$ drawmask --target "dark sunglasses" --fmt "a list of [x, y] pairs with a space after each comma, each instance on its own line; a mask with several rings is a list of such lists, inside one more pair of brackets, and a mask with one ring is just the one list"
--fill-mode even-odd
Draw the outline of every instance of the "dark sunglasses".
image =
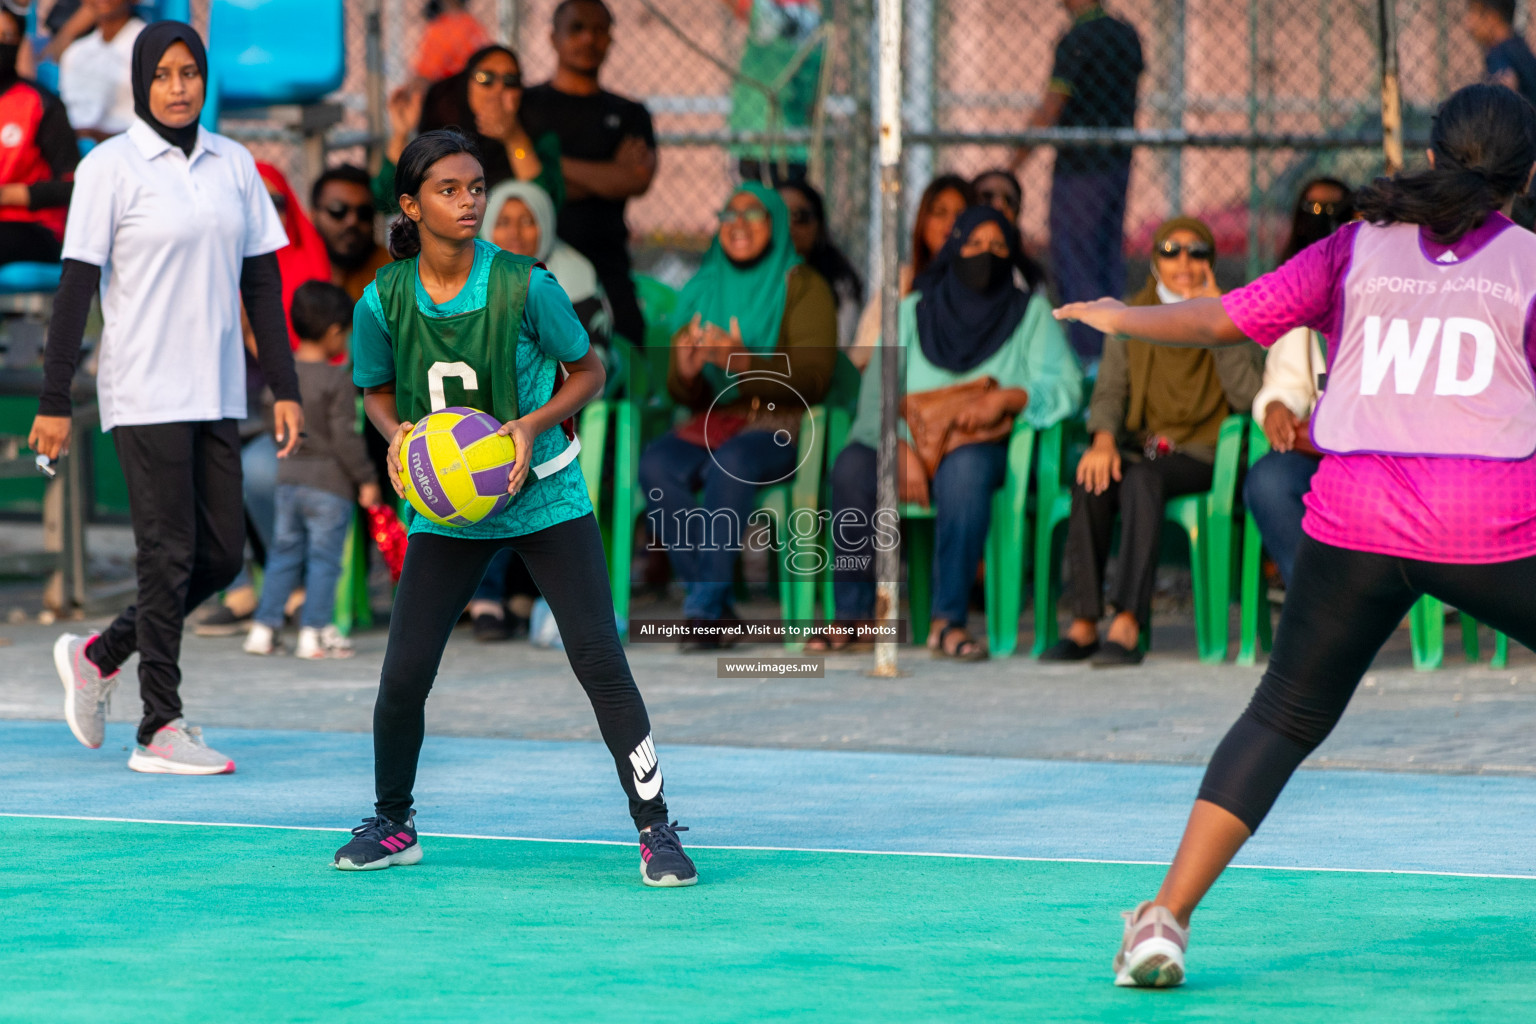
[[978, 204], [991, 206], [1000, 203], [1016, 208], [1021, 204], [1019, 198], [1006, 191], [981, 190], [975, 194]]
[[517, 72], [501, 74], [485, 71], [478, 71], [473, 74], [472, 78], [475, 83], [482, 86], [489, 86], [499, 81], [506, 89], [518, 89], [522, 88], [523, 83], [521, 74]]
[[354, 215], [356, 219], [365, 221], [373, 219], [375, 211], [372, 204], [360, 204], [355, 206], [343, 204], [327, 204], [321, 208], [324, 213], [332, 219], [339, 221], [347, 220], [349, 214]]
[[1210, 262], [1214, 256], [1214, 251], [1213, 247], [1202, 242], [1183, 244], [1171, 241], [1166, 241], [1158, 247], [1157, 254], [1163, 258], [1176, 258], [1185, 252], [1192, 260]]
[[815, 224], [817, 221], [814, 212], [808, 208], [792, 209], [789, 215], [790, 222], [799, 226], [805, 226]]
[[1349, 220], [1353, 215], [1351, 204], [1344, 202], [1314, 202], [1302, 203], [1300, 213], [1326, 217], [1339, 221]]
[[727, 209], [722, 210], [718, 215], [719, 222], [723, 225], [730, 224], [740, 220], [744, 221], [750, 224], [760, 224], [768, 221], [769, 215], [767, 211], [759, 207], [754, 207], [745, 210]]

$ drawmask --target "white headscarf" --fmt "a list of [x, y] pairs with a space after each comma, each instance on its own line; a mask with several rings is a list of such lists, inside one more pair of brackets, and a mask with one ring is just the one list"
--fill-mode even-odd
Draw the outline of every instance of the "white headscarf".
[[488, 198], [485, 217], [479, 234], [482, 239], [491, 242], [495, 223], [507, 201], [515, 199], [525, 203], [540, 228], [538, 250], [534, 255], [557, 280], [573, 303], [579, 303], [598, 293], [599, 286], [595, 269], [588, 259], [557, 236], [554, 204], [547, 192], [533, 182], [508, 179], [493, 187]]

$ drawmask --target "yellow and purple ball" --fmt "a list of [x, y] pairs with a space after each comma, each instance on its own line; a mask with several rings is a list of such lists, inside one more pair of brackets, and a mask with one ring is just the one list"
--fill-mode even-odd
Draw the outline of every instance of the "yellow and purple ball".
[[501, 425], [492, 415], [471, 408], [455, 407], [433, 412], [414, 426], [401, 445], [402, 480], [407, 500], [418, 513], [438, 524], [453, 527], [466, 527], [504, 510], [511, 498], [506, 489], [516, 454], [512, 439], [496, 434]]

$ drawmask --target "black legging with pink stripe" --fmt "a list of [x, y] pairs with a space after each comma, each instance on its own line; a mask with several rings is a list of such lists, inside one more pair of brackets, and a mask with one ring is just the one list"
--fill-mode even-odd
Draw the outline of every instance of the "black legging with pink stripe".
[[422, 533], [411, 536], [391, 616], [389, 637], [374, 714], [376, 812], [394, 821], [405, 821], [411, 809], [418, 759], [424, 735], [424, 707], [451, 632], [496, 553], [508, 547], [521, 556], [557, 622], [570, 664], [591, 702], [629, 802], [630, 813], [639, 830], [668, 820], [665, 799], [660, 789], [643, 799], [637, 786], [649, 791], [662, 780], [649, 738], [650, 726], [645, 704], [631, 674], [616, 625], [601, 536], [594, 516], [589, 514], [528, 535], [502, 539], [473, 540]]

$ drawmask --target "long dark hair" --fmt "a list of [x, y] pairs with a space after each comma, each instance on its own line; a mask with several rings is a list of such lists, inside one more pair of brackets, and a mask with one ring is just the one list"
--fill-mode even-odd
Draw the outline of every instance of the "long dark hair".
[[912, 229], [912, 267], [915, 275], [922, 273], [938, 252], [929, 250], [923, 238], [923, 227], [939, 195], [952, 189], [961, 195], [967, 208], [974, 204], [974, 191], [969, 181], [958, 175], [946, 173], [934, 178], [922, 193]]
[[473, 53], [460, 71], [431, 85], [425, 95], [417, 127], [418, 133], [443, 128], [455, 128], [472, 137], [478, 136], [477, 125], [469, 101], [470, 81], [479, 64], [494, 53], [503, 53], [510, 57], [520, 73], [523, 67], [515, 51], [506, 45], [491, 43]]
[[805, 262], [825, 279], [837, 294], [841, 284], [855, 301], [861, 303], [865, 300], [863, 283], [857, 271], [847, 257], [831, 240], [827, 225], [824, 198], [814, 186], [801, 179], [783, 183], [779, 188], [794, 190], [802, 197], [810, 208], [817, 222], [817, 238]]
[[[397, 196], [417, 196], [433, 165], [442, 159], [461, 153], [468, 154], [478, 160], [482, 159], [478, 147], [462, 133], [448, 128], [421, 133], [404, 148], [397, 163], [394, 190]], [[402, 212], [389, 224], [388, 247], [393, 260], [406, 259], [417, 255], [421, 248], [419, 226]]]
[[[1322, 176], [1309, 179], [1300, 190], [1293, 213], [1289, 237], [1278, 262], [1284, 263], [1308, 246], [1322, 239], [1353, 218], [1354, 208], [1354, 192], [1348, 185], [1337, 178]], [[1308, 194], [1319, 185], [1338, 189], [1341, 199], [1330, 204], [1316, 204], [1307, 200]], [[1323, 209], [1314, 209], [1320, 205]]]
[[1451, 244], [1481, 224], [1489, 213], [1524, 191], [1536, 157], [1536, 109], [1516, 92], [1498, 85], [1476, 84], [1461, 88], [1447, 99], [1435, 115], [1431, 137], [1434, 167], [1393, 178], [1378, 178], [1355, 194], [1355, 208], [1375, 224], [1410, 223], [1425, 226], [1436, 243]]

